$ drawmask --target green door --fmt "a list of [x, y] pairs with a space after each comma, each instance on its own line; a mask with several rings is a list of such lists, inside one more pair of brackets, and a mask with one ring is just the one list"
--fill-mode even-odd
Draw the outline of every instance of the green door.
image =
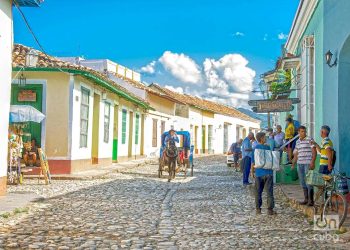
[[[11, 105], [28, 105], [32, 106], [38, 110], [42, 112], [42, 85], [33, 85], [29, 84], [21, 88], [17, 85], [12, 85], [11, 94]], [[23, 141], [25, 142], [32, 139], [32, 138], [36, 139], [37, 145], [41, 147], [41, 124], [32, 122], [29, 122], [27, 126], [23, 132], [29, 134], [23, 137]]]

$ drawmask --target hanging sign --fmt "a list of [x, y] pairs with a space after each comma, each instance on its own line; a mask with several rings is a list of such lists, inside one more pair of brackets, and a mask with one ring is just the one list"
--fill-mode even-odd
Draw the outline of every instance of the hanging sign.
[[256, 107], [253, 107], [253, 111], [257, 113], [280, 112], [288, 112], [293, 110], [294, 108], [292, 104], [292, 100], [288, 99], [282, 99], [280, 100], [259, 100]]
[[36, 92], [32, 90], [20, 90], [18, 93], [18, 98], [17, 98], [19, 102], [36, 102], [37, 98]]
[[[257, 107], [259, 102], [263, 101], [267, 101], [265, 100], [249, 100], [248, 103], [248, 105], [255, 107]], [[291, 100], [292, 102], [292, 104], [296, 104], [300, 103], [300, 99], [298, 98], [290, 98], [286, 100]]]

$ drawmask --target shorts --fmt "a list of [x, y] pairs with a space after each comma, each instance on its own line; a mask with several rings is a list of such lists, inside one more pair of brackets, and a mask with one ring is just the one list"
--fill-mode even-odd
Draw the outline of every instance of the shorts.
[[319, 173], [327, 175], [330, 175], [331, 173], [332, 172], [328, 170], [328, 165], [320, 165], [319, 169]]

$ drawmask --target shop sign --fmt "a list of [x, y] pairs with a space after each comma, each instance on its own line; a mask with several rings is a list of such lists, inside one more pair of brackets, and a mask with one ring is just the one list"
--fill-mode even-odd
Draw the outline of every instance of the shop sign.
[[256, 107], [253, 108], [253, 111], [257, 113], [280, 112], [288, 112], [293, 110], [294, 108], [292, 104], [292, 100], [288, 99], [284, 99], [286, 100], [259, 100]]
[[36, 102], [36, 100], [37, 96], [35, 91], [31, 90], [20, 90], [18, 93], [18, 98], [17, 98], [19, 102]]

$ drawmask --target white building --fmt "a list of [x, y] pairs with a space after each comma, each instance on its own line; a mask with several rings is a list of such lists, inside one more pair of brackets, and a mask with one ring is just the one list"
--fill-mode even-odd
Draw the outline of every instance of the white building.
[[[12, 74], [12, 58], [13, 36], [13, 17], [12, 15], [13, 1], [9, 0], [0, 0], [0, 22], [1, 26], [0, 31], [0, 53], [1, 57], [0, 64], [0, 81], [1, 83], [0, 100], [1, 107], [0, 112], [0, 118], [2, 122], [0, 124], [0, 196], [6, 194], [7, 170], [7, 161], [8, 129], [9, 112]], [[42, 1], [36, 0], [17, 0], [19, 7], [31, 6], [35, 7], [39, 6]]]

